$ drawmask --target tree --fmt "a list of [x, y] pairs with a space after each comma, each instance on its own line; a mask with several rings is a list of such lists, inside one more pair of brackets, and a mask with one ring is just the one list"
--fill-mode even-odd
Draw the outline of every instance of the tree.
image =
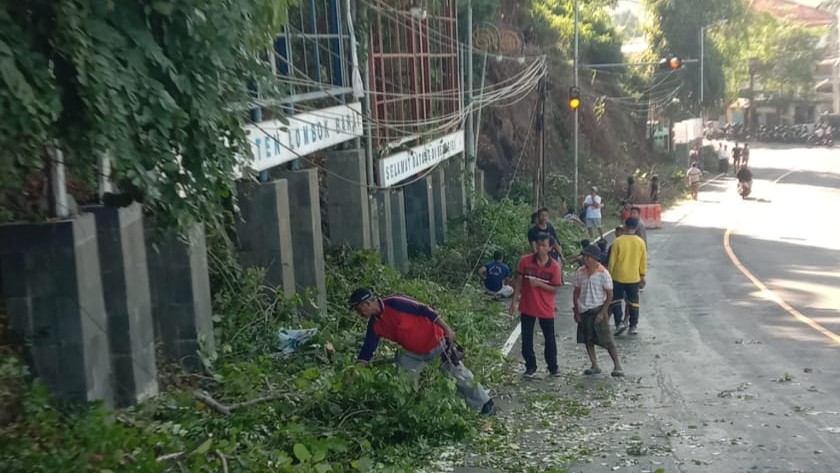
[[[94, 182], [99, 152], [109, 152], [112, 162], [112, 179], [155, 213], [160, 223], [182, 226], [190, 220], [214, 213], [223, 197], [230, 192], [239, 158], [249, 153], [242, 127], [245, 115], [241, 108], [251, 100], [251, 90], [269, 76], [264, 54], [285, 18], [286, 0], [206, 0], [110, 2], [98, 0], [8, 0], [0, 12], [0, 208], [5, 211], [1, 219], [42, 217], [42, 210], [22, 206], [20, 197], [29, 183], [45, 172], [52, 147], [61, 150], [69, 173], [83, 181]], [[261, 89], [271, 94], [270, 84]]]
[[760, 79], [763, 95], [776, 99], [787, 100], [795, 98], [808, 98], [813, 91], [815, 67], [820, 55], [817, 45], [820, 34], [820, 30], [794, 24], [760, 12], [752, 12], [735, 28], [727, 27], [726, 31], [716, 32], [712, 38], [721, 51], [726, 51], [724, 68], [730, 85], [727, 95], [732, 99], [738, 96], [741, 88], [746, 87], [750, 77], [750, 63], [753, 63], [753, 71]]
[[[674, 55], [684, 58], [700, 58], [700, 29], [726, 18], [731, 23], [737, 23], [744, 14], [746, 7], [744, 0], [646, 0], [645, 4], [649, 14], [650, 22], [646, 29], [649, 50], [644, 59], [648, 61], [655, 61], [666, 55]], [[724, 98], [726, 88], [722, 66], [722, 57], [713, 43], [706, 42], [704, 54], [705, 58], [704, 71], [705, 82], [704, 95], [705, 105], [713, 104]], [[699, 73], [695, 73], [691, 67], [691, 73], [683, 74], [683, 87], [680, 93], [681, 103], [695, 104], [699, 103]]]

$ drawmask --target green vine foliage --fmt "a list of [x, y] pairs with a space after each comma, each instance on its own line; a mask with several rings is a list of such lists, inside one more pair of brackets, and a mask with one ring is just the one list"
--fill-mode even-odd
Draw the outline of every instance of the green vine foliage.
[[37, 212], [19, 202], [30, 178], [44, 172], [48, 147], [61, 148], [69, 173], [84, 182], [95, 182], [98, 153], [108, 151], [112, 159], [113, 179], [121, 189], [156, 213], [160, 224], [182, 227], [193, 218], [213, 212], [230, 191], [238, 156], [248, 153], [242, 126], [246, 114], [240, 110], [250, 97], [249, 86], [271, 94], [272, 88], [266, 84], [268, 65], [260, 57], [283, 22], [287, 1], [261, 0], [169, 1], [28, 0], [6, 3], [0, 14], [0, 200], [6, 218], [38, 218]]

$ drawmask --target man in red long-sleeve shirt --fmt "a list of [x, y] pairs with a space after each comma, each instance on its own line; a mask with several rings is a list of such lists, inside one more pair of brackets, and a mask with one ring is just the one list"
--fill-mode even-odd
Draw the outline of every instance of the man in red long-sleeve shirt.
[[394, 295], [378, 298], [369, 289], [361, 288], [353, 292], [350, 298], [350, 305], [359, 315], [368, 319], [367, 331], [364, 343], [358, 357], [358, 364], [367, 365], [373, 356], [381, 338], [389, 339], [401, 346], [405, 350], [398, 356], [398, 365], [413, 375], [419, 374], [427, 363], [434, 361], [438, 356], [442, 358], [441, 370], [455, 379], [457, 388], [471, 407], [481, 410], [481, 414], [490, 415], [495, 414], [496, 408], [486, 389], [474, 381], [474, 374], [461, 363], [454, 354], [455, 333], [443, 320], [438, 313], [426, 305], [406, 296]]

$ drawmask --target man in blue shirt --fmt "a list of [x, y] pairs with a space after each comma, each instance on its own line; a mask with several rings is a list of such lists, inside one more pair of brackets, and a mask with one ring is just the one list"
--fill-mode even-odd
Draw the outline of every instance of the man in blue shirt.
[[498, 298], [509, 298], [513, 293], [513, 288], [507, 283], [511, 275], [511, 271], [507, 265], [503, 263], [503, 254], [499, 251], [495, 251], [493, 256], [494, 260], [479, 269], [479, 276], [483, 279], [486, 290], [494, 296]]

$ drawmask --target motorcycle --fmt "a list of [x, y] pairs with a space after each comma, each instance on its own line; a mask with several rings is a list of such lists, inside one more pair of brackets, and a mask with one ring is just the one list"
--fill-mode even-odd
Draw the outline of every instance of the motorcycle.
[[752, 180], [749, 181], [739, 181], [738, 186], [738, 194], [741, 195], [742, 199], [747, 199], [745, 198], [751, 194]]

